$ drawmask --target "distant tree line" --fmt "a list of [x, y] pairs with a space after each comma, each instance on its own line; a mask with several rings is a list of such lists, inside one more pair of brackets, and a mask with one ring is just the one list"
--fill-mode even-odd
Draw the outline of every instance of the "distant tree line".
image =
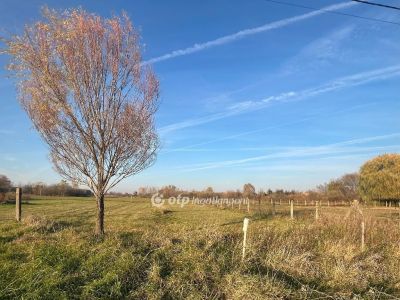
[[230, 190], [222, 192], [216, 192], [212, 187], [208, 187], [202, 190], [189, 190], [181, 189], [174, 185], [169, 185], [159, 188], [153, 186], [139, 187], [137, 191], [133, 194], [142, 197], [150, 197], [157, 193], [161, 195], [165, 198], [173, 197], [184, 196], [192, 198], [211, 198], [215, 197], [222, 198], [242, 198], [257, 199], [259, 200], [266, 197], [274, 197], [279, 198], [292, 197], [297, 194], [301, 193], [294, 190], [275, 189], [275, 191], [268, 189], [265, 193], [263, 189], [256, 191], [255, 187], [250, 183], [245, 183], [242, 189]]
[[315, 189], [303, 192], [292, 190], [277, 189], [274, 191], [270, 189], [265, 190], [261, 189], [257, 191], [251, 183], [246, 183], [241, 190], [230, 190], [223, 192], [215, 192], [212, 187], [207, 187], [206, 189], [198, 191], [194, 190], [187, 191], [179, 188], [174, 185], [165, 186], [160, 189], [153, 187], [140, 187], [136, 194], [142, 197], [150, 197], [156, 193], [162, 194], [164, 198], [175, 197], [182, 195], [190, 197], [207, 198], [215, 197], [222, 198], [236, 198], [245, 197], [262, 201], [270, 200], [279, 201], [293, 200], [298, 201], [321, 201], [340, 202], [344, 201], [349, 202], [354, 200], [371, 201], [400, 202], [400, 154], [385, 154], [372, 159], [366, 162], [360, 169], [360, 173], [350, 173], [317, 186]]
[[70, 185], [67, 181], [63, 180], [58, 183], [54, 184], [46, 184], [41, 182], [35, 183], [29, 183], [22, 186], [23, 192], [27, 194], [32, 194], [42, 196], [63, 196], [84, 197], [88, 197], [92, 196], [92, 192], [87, 189], [82, 189], [75, 185]]
[[[245, 183], [242, 189], [230, 190], [222, 192], [216, 192], [212, 187], [208, 187], [203, 190], [187, 190], [181, 189], [174, 185], [169, 185], [159, 188], [153, 186], [139, 187], [137, 191], [133, 193], [108, 192], [107, 196], [112, 197], [131, 196], [150, 197], [156, 193], [161, 194], [165, 198], [182, 196], [186, 196], [192, 198], [210, 198], [214, 197], [223, 198], [240, 198], [245, 197], [261, 201], [273, 200], [278, 201], [292, 200], [299, 201], [326, 201], [335, 202], [359, 200], [368, 201], [385, 201], [398, 202], [400, 199], [400, 154], [386, 154], [377, 157], [366, 162], [360, 169], [360, 173], [350, 173], [317, 186], [314, 190], [310, 190], [303, 192], [292, 190], [276, 189], [256, 190], [254, 186], [250, 183]], [[78, 188], [78, 186], [69, 184], [64, 180], [59, 183], [47, 185], [41, 182], [27, 184], [22, 186], [24, 194], [30, 194], [48, 196], [80, 196], [85, 197], [92, 196], [92, 193], [88, 190]], [[4, 198], [4, 194], [11, 191], [13, 185], [10, 179], [4, 175], [0, 175], [0, 200]]]
[[[22, 187], [23, 195], [31, 194], [29, 195], [50, 196], [67, 196], [84, 197], [88, 197], [92, 196], [91, 190], [83, 189], [79, 188], [79, 186], [73, 184], [69, 184], [67, 181], [63, 180], [58, 183], [54, 184], [48, 184], [41, 182], [24, 184]], [[15, 186], [9, 178], [5, 175], [0, 175], [0, 200], [2, 199], [11, 200], [11, 198], [16, 198], [13, 195]]]

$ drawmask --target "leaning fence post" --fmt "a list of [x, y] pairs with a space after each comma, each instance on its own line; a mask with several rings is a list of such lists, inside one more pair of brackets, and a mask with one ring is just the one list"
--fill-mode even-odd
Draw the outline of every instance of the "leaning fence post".
[[276, 205], [275, 200], [273, 200], [272, 205], [272, 215], [275, 216], [276, 212]]
[[294, 219], [294, 208], [293, 205], [294, 207], [293, 201], [292, 199], [290, 202], [290, 218], [293, 219]]
[[364, 219], [361, 223], [361, 250], [363, 251], [365, 248], [365, 224]]
[[315, 201], [315, 219], [318, 220], [319, 218], [318, 203], [318, 201]]
[[242, 260], [244, 260], [245, 256], [246, 246], [247, 232], [249, 221], [249, 219], [248, 218], [244, 218], [243, 225], [243, 230], [244, 234], [243, 239], [243, 245], [242, 256]]
[[22, 189], [18, 187], [16, 189], [16, 219], [19, 223], [21, 220], [22, 208], [21, 204], [22, 194]]

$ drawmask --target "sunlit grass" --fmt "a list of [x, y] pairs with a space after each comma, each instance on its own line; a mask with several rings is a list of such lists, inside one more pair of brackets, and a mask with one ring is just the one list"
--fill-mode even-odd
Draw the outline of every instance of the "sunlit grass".
[[[272, 218], [270, 205], [264, 204], [260, 209], [253, 203], [249, 214], [244, 210], [219, 208], [215, 206], [168, 206], [162, 209], [152, 208], [149, 199], [122, 198], [106, 200], [106, 236], [101, 239], [94, 237], [93, 233], [97, 206], [92, 198], [62, 198], [44, 197], [40, 199], [34, 198], [23, 206], [23, 223], [14, 222], [14, 205], [0, 205], [0, 299], [72, 298], [79, 299], [121, 298], [144, 299], [263, 299], [286, 298], [297, 299], [320, 298], [335, 298], [392, 299], [400, 296], [400, 233], [398, 209], [364, 209], [366, 228], [366, 248], [363, 252], [360, 247], [360, 234], [359, 217], [351, 215], [345, 219], [349, 207], [321, 207], [319, 221], [314, 221], [314, 207], [295, 206], [295, 220], [290, 220], [288, 205], [277, 206], [276, 216]], [[251, 219], [248, 235], [248, 250], [245, 260], [241, 262], [242, 222], [246, 215]]]

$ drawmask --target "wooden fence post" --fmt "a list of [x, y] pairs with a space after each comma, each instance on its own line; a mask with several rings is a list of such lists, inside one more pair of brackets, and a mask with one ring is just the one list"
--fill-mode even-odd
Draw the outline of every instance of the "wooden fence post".
[[318, 220], [319, 218], [318, 203], [318, 201], [315, 201], [315, 219]]
[[245, 256], [246, 246], [247, 232], [249, 221], [249, 219], [248, 218], [244, 218], [243, 225], [243, 230], [244, 234], [243, 239], [243, 244], [242, 257], [242, 261], [244, 260]]
[[22, 189], [18, 187], [16, 189], [16, 219], [19, 223], [21, 221], [22, 207], [21, 203], [22, 197]]
[[250, 199], [247, 199], [247, 211], [249, 214], [250, 210]]
[[275, 216], [276, 212], [276, 207], [275, 200], [273, 200], [272, 205], [272, 215]]
[[290, 218], [293, 219], [294, 219], [294, 208], [293, 205], [294, 207], [293, 201], [292, 199], [290, 202]]

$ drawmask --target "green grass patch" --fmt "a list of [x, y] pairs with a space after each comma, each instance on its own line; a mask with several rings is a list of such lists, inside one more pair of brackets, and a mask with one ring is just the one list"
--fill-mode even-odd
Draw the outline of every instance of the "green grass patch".
[[[106, 200], [106, 234], [104, 238], [96, 238], [93, 234], [97, 206], [92, 198], [31, 198], [29, 205], [23, 205], [23, 223], [14, 222], [14, 206], [0, 204], [0, 299], [239, 299], [308, 299], [312, 298], [337, 299], [357, 298], [362, 299], [393, 299], [400, 296], [400, 234], [398, 215], [394, 209], [364, 209], [367, 230], [365, 251], [360, 250], [360, 228], [357, 218], [345, 218], [348, 208], [338, 207], [321, 207], [321, 219], [315, 222], [312, 207], [295, 207], [296, 220], [290, 220], [288, 206], [278, 206], [275, 218], [271, 215], [269, 206], [259, 210], [255, 207], [250, 214], [236, 209], [223, 209], [212, 206], [168, 206], [162, 209], [152, 208], [148, 199], [111, 198]], [[242, 222], [245, 215], [251, 219], [248, 235], [248, 249], [245, 260], [241, 261], [242, 241]]]

